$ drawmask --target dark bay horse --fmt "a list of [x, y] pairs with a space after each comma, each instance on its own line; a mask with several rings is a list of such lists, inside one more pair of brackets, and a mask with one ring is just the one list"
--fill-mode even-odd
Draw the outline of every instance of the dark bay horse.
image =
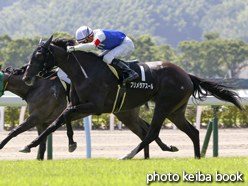
[[[4, 73], [4, 82], [0, 82], [0, 83], [4, 83], [5, 91], [7, 90], [12, 92], [19, 96], [27, 102], [28, 109], [30, 116], [21, 124], [10, 132], [8, 136], [0, 142], [0, 150], [14, 137], [36, 126], [39, 135], [63, 112], [67, 105], [66, 92], [62, 84], [58, 78], [54, 77], [49, 79], [45, 79], [37, 78], [37, 83], [33, 86], [27, 86], [22, 80], [22, 78], [27, 66], [23, 66], [22, 68], [16, 69], [11, 70], [11, 66], [0, 71]], [[146, 133], [145, 129], [149, 129], [149, 124], [140, 118], [139, 117], [139, 108], [132, 109], [132, 114], [128, 116], [133, 118], [131, 120], [131, 126], [127, 125], [132, 131], [142, 139], [143, 139]], [[39, 159], [43, 160], [46, 147], [46, 138], [40, 142], [39, 155]], [[159, 139], [157, 139], [157, 142], [161, 148], [165, 151], [177, 151], [177, 148], [172, 146], [168, 147]], [[126, 123], [125, 119], [128, 113], [122, 113], [119, 118], [124, 122], [122, 123]], [[149, 147], [147, 146], [145, 150], [144, 157], [149, 159]], [[74, 150], [69, 149], [70, 152]]]
[[[67, 125], [67, 132], [71, 135], [69, 139], [70, 143], [74, 143], [72, 137], [73, 132], [70, 123], [73, 120], [93, 114], [99, 115], [103, 113], [110, 113], [114, 104], [118, 83], [116, 78], [105, 63], [102, 62], [102, 58], [92, 53], [79, 51], [72, 53], [66, 53], [66, 46], [75, 44], [74, 39], [56, 39], [52, 41], [52, 37], [45, 42], [40, 42], [32, 54], [28, 67], [24, 75], [23, 80], [28, 85], [35, 85], [35, 80], [37, 75], [49, 70], [56, 66], [60, 67], [69, 77], [72, 81], [71, 96], [71, 106], [66, 109], [61, 116], [54, 121], [38, 138], [23, 148], [23, 152], [30, 152], [31, 148], [36, 146], [50, 133], [54, 131], [64, 123]], [[123, 106], [120, 111], [116, 115], [119, 119], [119, 114], [123, 113], [127, 113], [125, 119], [128, 123], [130, 119], [129, 114], [132, 109], [140, 106], [149, 101], [153, 101], [155, 104], [154, 113], [151, 124], [147, 134], [140, 144], [129, 153], [119, 159], [131, 159], [141, 150], [153, 141], [158, 138], [162, 123], [167, 118], [171, 121], [181, 130], [187, 134], [192, 141], [194, 146], [194, 153], [196, 158], [200, 158], [199, 132], [185, 119], [185, 112], [188, 100], [191, 95], [196, 99], [203, 99], [210, 94], [221, 100], [227, 101], [232, 103], [240, 109], [244, 109], [238, 100], [238, 95], [219, 83], [208, 81], [186, 73], [180, 67], [168, 62], [151, 62], [147, 63], [153, 76], [153, 89], [142, 90], [140, 89], [127, 89], [126, 96]]]
[[[39, 135], [60, 115], [67, 105], [66, 96], [66, 92], [63, 86], [58, 78], [52, 79], [38, 79], [36, 85], [31, 87], [26, 85], [22, 80], [23, 74], [25, 70], [21, 69], [15, 69], [13, 70], [9, 67], [0, 71], [4, 73], [4, 83], [4, 87], [5, 87], [4, 91], [7, 90], [12, 92], [19, 96], [27, 102], [28, 110], [30, 115], [25, 121], [15, 128], [9, 133], [7, 137], [0, 142], [0, 150], [14, 137], [36, 126]], [[46, 138], [40, 142], [39, 155], [38, 159], [44, 160], [44, 155], [46, 148]]]

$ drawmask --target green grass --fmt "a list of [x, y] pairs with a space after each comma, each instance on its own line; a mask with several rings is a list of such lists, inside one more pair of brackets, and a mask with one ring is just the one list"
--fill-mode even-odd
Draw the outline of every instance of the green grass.
[[[9, 186], [23, 186], [21, 185], [30, 186], [51, 185], [62, 186], [66, 185], [75, 186], [81, 186], [85, 185], [94, 186], [99, 186], [104, 185], [109, 186], [114, 185], [133, 186], [146, 185], [147, 179], [147, 174], [151, 174], [155, 171], [160, 175], [169, 173], [174, 174], [178, 174], [181, 178], [179, 182], [153, 182], [150, 185], [198, 185], [218, 185], [221, 183], [215, 182], [215, 172], [217, 171], [222, 174], [236, 174], [238, 170], [243, 175], [242, 178], [245, 182], [238, 182], [234, 183], [230, 182], [222, 182], [221, 185], [248, 185], [248, 157], [233, 157], [231, 158], [204, 158], [200, 160], [196, 160], [192, 158], [164, 158], [144, 160], [142, 159], [135, 159], [123, 161], [119, 161], [115, 159], [80, 159], [68, 160], [32, 161], [0, 161], [0, 185]], [[185, 171], [189, 174], [196, 174], [196, 171], [200, 171], [204, 174], [212, 174], [212, 182], [183, 182], [183, 171]]]

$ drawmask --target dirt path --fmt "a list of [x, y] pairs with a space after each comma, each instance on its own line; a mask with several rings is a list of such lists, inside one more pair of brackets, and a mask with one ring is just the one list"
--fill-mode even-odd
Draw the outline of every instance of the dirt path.
[[[141, 140], [128, 130], [119, 131], [119, 130], [112, 131], [106, 130], [93, 130], [91, 132], [92, 158], [117, 158], [124, 155], [137, 146], [140, 141]], [[190, 139], [182, 132], [178, 130], [166, 129], [162, 129], [160, 133], [160, 138], [168, 145], [173, 145], [179, 148], [179, 151], [174, 153], [161, 151], [154, 141], [150, 146], [150, 158], [161, 157], [194, 157], [193, 145]], [[248, 129], [219, 129], [219, 157], [248, 156]], [[68, 153], [68, 142], [65, 129], [53, 133], [53, 159], [67, 159], [86, 158], [85, 132], [81, 130], [76, 130], [74, 133], [74, 139], [78, 144], [78, 148], [72, 153]], [[21, 148], [28, 144], [37, 137], [37, 131], [28, 131], [12, 139], [0, 152], [0, 160], [32, 160], [36, 158], [38, 148], [33, 148], [31, 153], [27, 154], [18, 152], [20, 148]], [[206, 156], [207, 157], [213, 157], [212, 143], [212, 135]], [[200, 131], [201, 147], [206, 133], [206, 129], [201, 129]], [[0, 132], [0, 140], [7, 136], [8, 132]], [[143, 158], [143, 151], [142, 151], [136, 155], [135, 158]]]

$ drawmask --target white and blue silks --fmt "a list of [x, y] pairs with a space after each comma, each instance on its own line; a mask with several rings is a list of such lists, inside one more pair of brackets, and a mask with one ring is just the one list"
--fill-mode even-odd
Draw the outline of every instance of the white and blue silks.
[[103, 54], [101, 55], [104, 55], [103, 60], [106, 63], [110, 64], [114, 58], [120, 59], [129, 56], [133, 53], [134, 49], [134, 46], [132, 40], [123, 33], [118, 31], [95, 29], [97, 30], [93, 30], [94, 35], [93, 42], [84, 44], [80, 44], [74, 47], [75, 50], [82, 50], [84, 51], [93, 49], [97, 48], [101, 50], [105, 50]]

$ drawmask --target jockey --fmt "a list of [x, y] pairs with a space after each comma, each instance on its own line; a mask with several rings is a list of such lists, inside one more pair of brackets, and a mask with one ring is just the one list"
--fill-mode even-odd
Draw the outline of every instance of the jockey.
[[66, 87], [65, 87], [68, 100], [70, 103], [70, 91], [71, 81], [67, 75], [63, 70], [59, 68], [57, 72], [57, 75], [59, 79], [65, 82]]
[[59, 68], [57, 72], [57, 77], [58, 75], [59, 79], [63, 80], [64, 82], [70, 85], [71, 83], [71, 81], [67, 75], [68, 74], [64, 74], [66, 73], [61, 69]]
[[134, 50], [134, 46], [132, 40], [123, 33], [119, 31], [109, 30], [105, 30], [97, 29], [93, 30], [88, 27], [84, 26], [81, 26], [81, 27], [77, 29], [75, 36], [77, 41], [79, 44], [75, 46], [67, 46], [67, 52], [70, 52], [78, 50], [85, 51], [97, 48], [101, 50], [106, 50], [100, 55], [104, 56], [103, 61], [108, 64], [112, 64], [116, 65], [122, 70], [123, 74], [127, 76], [123, 81], [124, 84], [134, 80], [135, 79], [139, 77], [139, 75], [133, 70], [128, 67], [120, 58], [123, 58], [129, 55], [131, 55]]

